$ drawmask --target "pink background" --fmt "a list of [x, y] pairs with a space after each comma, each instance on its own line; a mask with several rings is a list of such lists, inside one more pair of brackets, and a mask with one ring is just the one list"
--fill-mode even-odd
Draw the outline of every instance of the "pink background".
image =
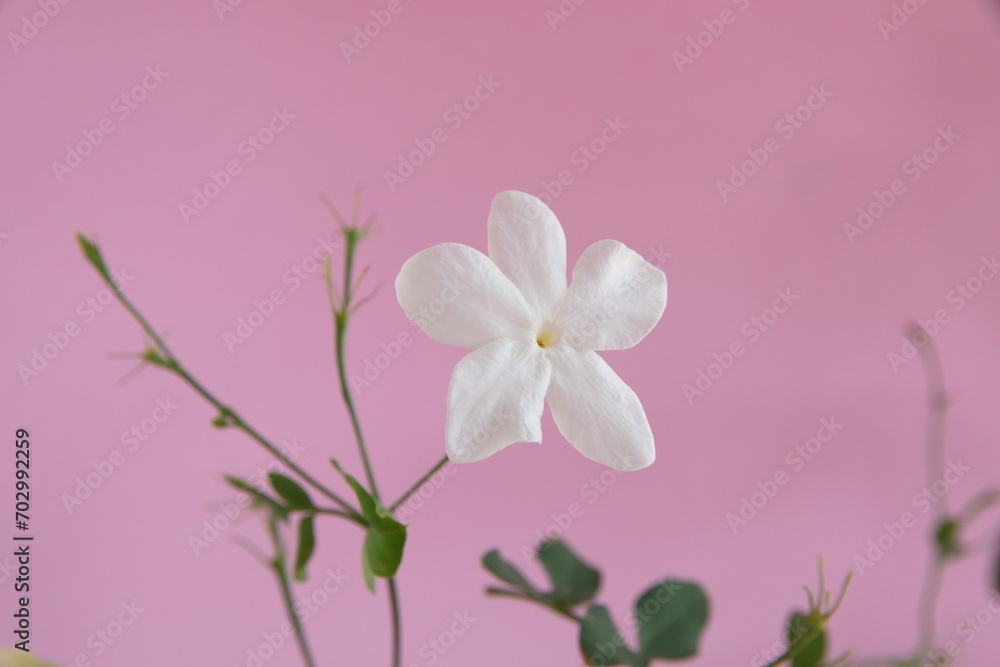
[[[709, 590], [714, 610], [697, 665], [748, 665], [777, 638], [788, 611], [802, 605], [821, 552], [833, 584], [903, 512], [915, 512], [919, 523], [854, 584], [832, 630], [834, 649], [868, 655], [908, 651], [916, 637], [915, 608], [931, 523], [910, 500], [922, 488], [925, 385], [919, 362], [890, 367], [906, 323], [944, 309], [949, 318], [936, 337], [952, 394], [947, 456], [971, 468], [949, 492], [954, 508], [998, 480], [1000, 280], [988, 282], [960, 311], [947, 295], [999, 250], [1000, 7], [982, 0], [928, 1], [897, 31], [881, 34], [894, 2], [585, 2], [552, 28], [557, 2], [410, 2], [349, 62], [340, 48], [387, 3], [243, 2], [221, 16], [211, 2], [70, 2], [15, 50], [8, 36], [41, 8], [31, 0], [0, 4], [0, 129], [3, 430], [30, 429], [33, 446], [33, 648], [65, 665], [84, 654], [96, 665], [241, 665], [284, 620], [272, 579], [231, 537], [266, 544], [256, 518], [246, 513], [196, 556], [189, 543], [233, 496], [221, 474], [251, 475], [268, 461], [266, 454], [238, 433], [213, 430], [208, 406], [173, 377], [149, 369], [119, 387], [132, 364], [107, 355], [141, 349], [140, 332], [121, 307], [89, 311], [102, 286], [75, 246], [74, 231], [97, 234], [110, 264], [132, 276], [127, 290], [197, 377], [272, 438], [305, 447], [299, 461], [339, 488], [329, 457], [362, 471], [334, 382], [330, 321], [318, 273], [295, 289], [282, 277], [334, 229], [317, 191], [348, 208], [354, 186], [364, 184], [364, 207], [378, 214], [378, 232], [360, 251], [379, 294], [355, 319], [349, 354], [356, 375], [403, 332], [413, 340], [357, 397], [382, 489], [393, 499], [443, 454], [444, 395], [453, 365], [465, 352], [429, 341], [404, 317], [391, 288], [402, 261], [427, 246], [452, 240], [483, 249], [491, 197], [504, 188], [540, 193], [566, 169], [571, 181], [551, 203], [567, 232], [571, 265], [587, 245], [610, 236], [655, 259], [668, 275], [671, 296], [662, 322], [639, 347], [605, 357], [642, 398], [657, 438], [658, 461], [650, 469], [618, 478], [592, 505], [580, 489], [603, 470], [575, 453], [545, 416], [543, 446], [515, 445], [487, 462], [460, 467], [414, 516], [400, 581], [407, 665], [552, 665], [579, 665], [574, 626], [540, 609], [487, 597], [479, 557], [494, 546], [539, 577], [519, 553], [562, 512], [583, 505], [564, 537], [606, 574], [601, 596], [619, 623], [640, 590], [668, 575], [698, 580]], [[332, 519], [322, 524], [308, 595], [337, 567], [351, 578], [306, 624], [321, 665], [388, 664], [386, 598], [366, 593], [359, 571], [359, 531]], [[951, 641], [957, 624], [988, 601], [987, 562], [976, 557], [951, 572], [940, 608], [939, 638]], [[725, 517], [779, 469], [791, 479], [735, 536]], [[747, 349], [703, 396], [687, 401], [681, 389], [735, 340]], [[276, 288], [286, 300], [231, 354], [222, 337]], [[384, 175], [438, 127], [447, 138], [405, 182], [390, 190]], [[852, 244], [843, 229], [898, 178], [906, 188], [884, 215]], [[771, 137], [779, 149], [725, 202], [716, 184]], [[61, 499], [116, 449], [125, 462], [71, 513]], [[178, 209], [233, 159], [241, 172], [188, 224]], [[844, 427], [801, 471], [784, 458], [831, 416]], [[754, 343], [740, 330], [786, 287], [800, 298]], [[963, 646], [958, 665], [993, 665], [1000, 645], [997, 620]], [[17, 370], [71, 322], [81, 330], [43, 371], [23, 382]], [[61, 181], [52, 165], [107, 117], [114, 129]], [[167, 397], [179, 407], [134, 453], [119, 440]], [[914, 183], [903, 165], [949, 127], [961, 137]], [[100, 656], [87, 639], [133, 601], [144, 611]], [[681, 72], [673, 57], [725, 10], [733, 21]], [[295, 116], [249, 163], [239, 145], [267, 125], [275, 107]], [[814, 85], [833, 93], [788, 139], [775, 124], [807, 100]], [[458, 127], [444, 113], [476, 90], [480, 76], [500, 83]], [[114, 101], [142, 82], [149, 66], [167, 74], [126, 117]], [[593, 162], [575, 153], [616, 117], [627, 126]], [[456, 612], [477, 620], [440, 656], [427, 643], [449, 630]], [[300, 665], [290, 641], [265, 665]], [[4, 463], [2, 502], [11, 502], [11, 463]], [[3, 577], [3, 614], [14, 608], [11, 580]], [[994, 512], [976, 534], [997, 530]]]

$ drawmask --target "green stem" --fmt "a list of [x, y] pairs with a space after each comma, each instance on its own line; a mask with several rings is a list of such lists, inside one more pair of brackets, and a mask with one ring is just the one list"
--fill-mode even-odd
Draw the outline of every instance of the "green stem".
[[284, 605], [295, 634], [296, 640], [305, 663], [306, 667], [316, 667], [315, 661], [311, 653], [304, 630], [298, 616], [295, 612], [294, 602], [292, 596], [290, 581], [285, 566], [285, 551], [275, 521], [271, 521], [271, 531], [277, 554], [270, 564], [278, 579]]
[[[947, 405], [946, 385], [941, 360], [933, 342], [923, 329], [918, 327], [914, 330], [923, 332], [929, 341], [922, 350], [921, 358], [924, 362], [927, 384], [929, 408], [927, 417], [926, 462], [927, 484], [931, 485], [944, 476], [945, 460], [944, 446]], [[946, 495], [941, 502], [933, 505], [935, 517], [939, 519], [945, 518], [949, 513]]]
[[387, 580], [388, 586], [388, 593], [390, 605], [390, 610], [392, 622], [393, 649], [392, 656], [392, 663], [393, 667], [400, 667], [401, 663], [401, 623], [398, 596], [394, 577]]
[[925, 655], [933, 649], [934, 643], [936, 609], [943, 582], [945, 560], [935, 555], [933, 563], [928, 571], [921, 594], [920, 602], [918, 610], [920, 632], [918, 642], [917, 655]]
[[347, 519], [357, 524], [363, 528], [367, 529], [367, 522], [359, 522], [351, 515], [341, 510], [333, 508], [315, 508], [314, 510], [310, 510], [315, 514], [336, 516]]
[[347, 317], [338, 315], [336, 327], [336, 350], [338, 371], [343, 399], [349, 415], [372, 496], [378, 501], [380, 498], [370, 460], [361, 429], [360, 423], [348, 383], [346, 371], [345, 356], [345, 343], [347, 323]]
[[389, 507], [390, 511], [395, 511], [399, 507], [411, 496], [431, 477], [443, 467], [450, 459], [445, 455], [441, 460], [436, 463], [435, 466], [424, 475], [414, 484], [398, 499]]
[[380, 501], [374, 474], [361, 428], [359, 419], [347, 378], [346, 357], [346, 338], [348, 323], [350, 318], [353, 293], [351, 288], [353, 277], [354, 256], [359, 238], [355, 230], [347, 229], [344, 235], [346, 240], [343, 295], [341, 301], [341, 307], [337, 308], [333, 300], [332, 283], [328, 278], [328, 284], [335, 323], [335, 346], [336, 362], [342, 397], [349, 415], [372, 496]]
[[[927, 378], [928, 402], [926, 449], [926, 471], [928, 488], [944, 477], [945, 459], [945, 430], [947, 407], [946, 383], [940, 357], [929, 335], [918, 326], [913, 330], [923, 332], [929, 341], [921, 351]], [[916, 654], [921, 655], [928, 653], [934, 645], [936, 607], [943, 582], [944, 558], [936, 552], [927, 574], [921, 594], [918, 610], [919, 633]], [[935, 528], [950, 516], [946, 494], [940, 502], [934, 504], [933, 516], [935, 520]], [[939, 547], [935, 541], [935, 552]]]
[[926, 663], [926, 655], [917, 655], [910, 657], [890, 657], [867, 659], [848, 663], [848, 667], [920, 667]]
[[234, 427], [242, 431], [283, 463], [303, 480], [319, 492], [343, 508], [346, 516], [359, 525], [367, 526], [367, 522], [357, 510], [337, 494], [327, 488], [284, 454], [279, 449], [252, 427], [239, 415], [231, 408], [225, 405], [209, 392], [199, 383], [171, 356], [168, 361], [175, 373], [184, 380], [198, 393], [223, 414], [229, 416]]
[[233, 426], [244, 432], [316, 490], [343, 508], [353, 521], [366, 525], [366, 520], [352, 505], [307, 473], [252, 427], [230, 407], [225, 405], [194, 378], [181, 364], [171, 351], [162, 338], [122, 292], [115, 283], [102, 272], [102, 276], [119, 301], [136, 321], [155, 346], [164, 363], [160, 364], [178, 376], [222, 414], [229, 417]]
[[[328, 293], [335, 324], [335, 346], [337, 370], [341, 388], [342, 397], [349, 415], [372, 496], [376, 501], [381, 502], [373, 470], [348, 381], [346, 362], [346, 336], [354, 294], [352, 289], [354, 260], [357, 245], [362, 236], [358, 228], [350, 227], [343, 230], [346, 241], [343, 291], [340, 308], [336, 306], [329, 269], [326, 273]], [[398, 593], [394, 577], [386, 579], [390, 606], [392, 641], [392, 667], [401, 667], [401, 625]]]
[[[945, 430], [947, 407], [946, 384], [941, 359], [931, 338], [919, 325], [914, 325], [910, 332], [910, 337], [919, 332], [923, 333], [928, 342], [923, 346], [921, 355], [927, 380], [928, 403], [927, 428], [925, 443], [925, 457], [927, 485], [931, 487], [936, 481], [943, 478], [945, 465]], [[920, 595], [917, 612], [919, 629], [916, 649], [913, 656], [908, 657], [875, 659], [855, 662], [854, 665], [869, 667], [877, 665], [887, 665], [914, 667], [923, 664], [926, 655], [933, 649], [934, 643], [936, 609], [943, 583], [946, 561], [937, 551], [939, 547], [935, 539], [935, 554], [926, 574]], [[946, 495], [939, 502], [933, 505], [934, 526], [938, 527], [950, 514]]]

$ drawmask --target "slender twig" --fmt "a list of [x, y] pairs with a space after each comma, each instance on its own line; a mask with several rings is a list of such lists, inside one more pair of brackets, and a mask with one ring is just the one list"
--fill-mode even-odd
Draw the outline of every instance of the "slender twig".
[[[948, 403], [944, 373], [940, 357], [929, 334], [915, 323], [909, 331], [909, 339], [914, 340], [917, 335], [922, 335], [927, 342], [921, 347], [921, 358], [923, 362], [927, 384], [928, 407], [925, 442], [925, 473], [928, 488], [944, 477], [945, 461], [945, 426]], [[911, 656], [875, 658], [852, 662], [855, 667], [876, 667], [882, 665], [890, 665], [902, 667], [916, 667], [923, 664], [927, 655], [934, 647], [936, 609], [944, 578], [944, 570], [948, 560], [939, 552], [940, 546], [935, 541], [935, 553], [925, 575], [917, 608], [918, 632], [917, 646]], [[947, 494], [932, 505], [935, 530], [951, 516], [948, 507]]]
[[242, 431], [259, 444], [317, 491], [342, 507], [352, 520], [363, 525], [368, 525], [363, 516], [349, 503], [306, 472], [267, 439], [252, 427], [232, 408], [223, 403], [192, 376], [171, 351], [163, 339], [124, 294], [115, 282], [107, 275], [106, 271], [99, 271], [105, 282], [122, 305], [136, 321], [144, 332], [154, 344], [157, 357], [155, 363], [174, 373], [183, 380], [197, 393], [218, 410], [221, 416], [227, 419], [227, 424]]
[[[928, 403], [926, 446], [926, 471], [928, 488], [932, 488], [934, 484], [944, 476], [945, 460], [945, 426], [948, 403], [945, 380], [940, 357], [928, 333], [915, 324], [910, 338], [921, 332], [927, 340], [921, 354], [927, 379]], [[945, 560], [940, 553], [936, 553], [928, 570], [921, 593], [918, 609], [918, 635], [917, 654], [925, 654], [933, 648], [934, 642], [936, 609], [942, 586]], [[933, 515], [936, 527], [949, 518], [948, 500], [946, 495], [933, 505]]]
[[219, 410], [221, 414], [228, 416], [232, 425], [245, 433], [281, 461], [292, 471], [316, 490], [343, 508], [347, 517], [363, 526], [367, 526], [367, 522], [361, 514], [349, 503], [324, 485], [299, 466], [251, 426], [231, 408], [223, 404], [199, 383], [171, 356], [168, 360], [174, 367], [174, 371], [210, 403]]
[[[354, 262], [357, 246], [365, 233], [365, 225], [359, 225], [360, 193], [355, 193], [351, 226], [347, 224], [334, 206], [327, 200], [323, 199], [337, 219], [346, 242], [342, 294], [338, 297], [334, 290], [330, 262], [325, 263], [324, 271], [331, 311], [334, 319], [334, 338], [336, 363], [343, 401], [348, 412], [372, 496], [376, 501], [381, 502], [373, 470], [350, 387], [348, 382], [346, 360], [346, 337], [349, 320], [354, 311], [354, 300], [356, 289], [353, 278]], [[394, 577], [389, 577], [387, 583], [392, 631], [392, 667], [401, 667], [401, 624], [399, 608], [399, 597]]]
[[[927, 429], [925, 445], [926, 463], [926, 473], [928, 486], [943, 478], [945, 465], [945, 427], [948, 404], [945, 379], [941, 359], [929, 335], [920, 326], [915, 326], [912, 335], [922, 333], [928, 341], [922, 349], [921, 359], [923, 360], [926, 376], [929, 408], [927, 415]], [[945, 495], [939, 503], [933, 503], [936, 518], [940, 519], [948, 516], [948, 499]]]
[[928, 570], [922, 590], [918, 610], [919, 630], [917, 654], [926, 654], [931, 651], [934, 645], [936, 610], [944, 578], [944, 560], [936, 555], [933, 563]]
[[389, 507], [390, 511], [395, 511], [429, 479], [449, 461], [448, 457], [444, 456], [441, 460], [414, 484], [398, 499]]
[[305, 633], [295, 609], [290, 582], [286, 566], [285, 549], [277, 525], [277, 521], [272, 517], [269, 526], [276, 552], [275, 558], [269, 563], [278, 580], [285, 609], [293, 628], [296, 639], [306, 667], [316, 667], [315, 661], [310, 650]]
[[393, 667], [399, 667], [401, 664], [401, 653], [402, 647], [401, 638], [401, 623], [398, 594], [394, 578], [388, 578], [388, 593], [392, 623], [392, 663]]
[[[945, 462], [945, 426], [948, 403], [943, 368], [940, 357], [929, 334], [918, 324], [914, 324], [907, 333], [911, 341], [921, 334], [926, 342], [920, 347], [927, 383], [928, 407], [925, 442], [925, 472], [928, 489], [944, 476]], [[903, 667], [916, 667], [923, 664], [926, 656], [934, 647], [936, 609], [943, 582], [943, 575], [947, 560], [940, 552], [940, 546], [935, 542], [935, 553], [925, 575], [917, 608], [918, 632], [917, 646], [911, 656], [873, 658], [851, 662], [853, 667], [876, 667], [884, 665]], [[938, 529], [950, 516], [946, 495], [933, 504], [934, 529]]]
[[851, 661], [847, 667], [922, 667], [927, 660], [926, 655], [917, 655], [906, 657], [893, 657], [871, 658], [861, 660]]
[[[315, 508], [317, 509], [311, 510], [314, 514], [338, 516], [339, 517], [354, 521], [354, 517], [343, 511], [333, 508]], [[362, 525], [363, 528], [368, 526]]]
[[345, 266], [344, 289], [339, 306], [334, 292], [329, 263], [325, 272], [329, 299], [334, 318], [335, 330], [334, 340], [337, 370], [343, 400], [347, 409], [357, 443], [371, 493], [376, 500], [380, 499], [374, 475], [347, 376], [346, 359], [346, 335], [350, 312], [352, 292], [350, 288], [351, 271], [353, 270], [353, 259], [357, 238], [348, 231], [345, 235], [347, 239]]

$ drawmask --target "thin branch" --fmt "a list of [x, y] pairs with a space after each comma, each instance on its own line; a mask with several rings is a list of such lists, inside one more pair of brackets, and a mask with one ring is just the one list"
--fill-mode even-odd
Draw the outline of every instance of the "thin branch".
[[388, 508], [393, 512], [397, 509], [425, 483], [429, 479], [445, 465], [450, 459], [445, 456], [436, 463], [434, 467], [423, 476], [414, 484], [398, 499]]
[[[945, 426], [948, 403], [945, 379], [940, 357], [929, 334], [916, 324], [911, 331], [911, 340], [920, 333], [928, 340], [921, 350], [927, 381], [928, 403], [926, 445], [926, 472], [928, 489], [944, 477], [945, 459]], [[934, 642], [936, 609], [943, 581], [944, 559], [936, 552], [933, 561], [928, 570], [921, 593], [918, 609], [918, 637], [917, 654], [925, 654], [933, 648]], [[936, 527], [949, 518], [948, 500], [946, 495], [933, 505], [933, 515]]]
[[175, 374], [218, 410], [221, 417], [226, 418], [228, 425], [238, 428], [249, 436], [316, 490], [340, 506], [357, 522], [368, 525], [363, 516], [350, 504], [299, 467], [273, 444], [253, 428], [232, 408], [224, 404], [195, 379], [171, 351], [164, 340], [124, 294], [119, 287], [110, 277], [101, 259], [101, 264], [94, 264], [93, 258], [87, 256], [111, 291], [152, 342], [154, 348], [143, 356], [149, 362], [158, 365]]

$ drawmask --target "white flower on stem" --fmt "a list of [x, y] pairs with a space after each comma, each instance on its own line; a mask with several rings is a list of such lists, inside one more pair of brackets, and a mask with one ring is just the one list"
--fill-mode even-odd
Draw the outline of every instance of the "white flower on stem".
[[396, 280], [397, 299], [407, 314], [434, 341], [474, 349], [456, 365], [447, 394], [446, 447], [449, 458], [457, 462], [479, 461], [516, 442], [541, 442], [541, 418], [546, 399], [558, 428], [568, 442], [589, 459], [619, 470], [637, 470], [650, 465], [655, 459], [654, 441], [643, 407], [634, 393], [595, 351], [627, 349], [635, 345], [653, 329], [665, 307], [668, 289], [664, 273], [621, 243], [609, 239], [587, 247], [574, 268], [571, 283], [567, 287], [565, 238], [561, 225], [547, 205], [529, 194], [509, 190], [495, 196], [488, 220], [488, 256], [463, 244], [446, 243], [421, 251], [405, 262]]

